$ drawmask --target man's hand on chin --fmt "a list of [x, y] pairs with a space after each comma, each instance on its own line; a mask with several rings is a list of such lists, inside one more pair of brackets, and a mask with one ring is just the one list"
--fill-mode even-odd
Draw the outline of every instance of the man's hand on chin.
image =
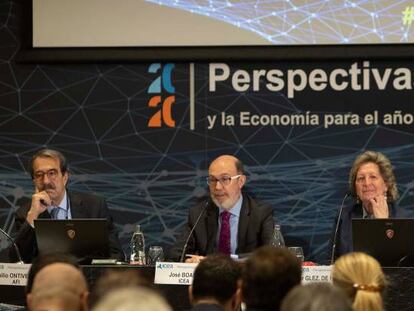
[[42, 191], [38, 192], [38, 190], [36, 193], [32, 195], [32, 200], [31, 207], [27, 215], [26, 221], [33, 227], [34, 223], [34, 220], [38, 218], [38, 216], [46, 210], [48, 206], [52, 205], [52, 201], [49, 195], [46, 191]]

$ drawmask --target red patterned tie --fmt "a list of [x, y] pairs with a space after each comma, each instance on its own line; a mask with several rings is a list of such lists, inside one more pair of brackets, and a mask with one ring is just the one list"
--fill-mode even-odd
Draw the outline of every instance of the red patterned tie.
[[229, 212], [225, 211], [223, 212], [222, 212], [220, 216], [221, 218], [221, 227], [220, 231], [219, 240], [218, 251], [221, 253], [225, 254], [229, 254], [231, 253], [230, 242], [230, 218], [231, 214]]

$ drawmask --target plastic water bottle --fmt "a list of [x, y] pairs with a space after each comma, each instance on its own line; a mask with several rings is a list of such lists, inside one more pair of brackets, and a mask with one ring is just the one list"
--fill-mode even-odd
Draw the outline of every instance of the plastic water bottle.
[[274, 229], [272, 239], [270, 245], [274, 247], [285, 247], [285, 244], [283, 236], [281, 232], [281, 228], [280, 225], [276, 224], [274, 227]]
[[137, 225], [135, 230], [132, 236], [130, 244], [131, 252], [130, 260], [130, 264], [141, 265], [145, 265], [146, 263], [145, 248], [145, 240], [143, 232], [141, 230], [140, 225]]

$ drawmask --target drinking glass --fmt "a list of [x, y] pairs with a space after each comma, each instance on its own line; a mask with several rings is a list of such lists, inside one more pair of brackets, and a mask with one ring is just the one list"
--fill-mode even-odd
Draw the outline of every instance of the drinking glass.
[[150, 246], [148, 253], [148, 259], [147, 264], [151, 266], [155, 266], [156, 262], [160, 262], [164, 261], [164, 255], [163, 248], [160, 246]]
[[289, 250], [299, 259], [301, 263], [304, 261], [304, 255], [302, 247], [288, 247]]

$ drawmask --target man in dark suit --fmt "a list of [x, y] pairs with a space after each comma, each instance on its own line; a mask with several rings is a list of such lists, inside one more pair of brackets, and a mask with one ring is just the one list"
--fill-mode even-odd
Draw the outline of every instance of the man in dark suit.
[[233, 311], [240, 310], [240, 300], [241, 302], [240, 290], [241, 266], [228, 256], [221, 254], [214, 254], [206, 257], [195, 269], [192, 284], [189, 288], [189, 295], [190, 301], [193, 307], [192, 311]]
[[[190, 210], [187, 224], [178, 239], [176, 244], [170, 251], [170, 260], [182, 260], [182, 254], [192, 254], [187, 256], [186, 262], [198, 262], [205, 256], [212, 253], [243, 254], [251, 252], [260, 246], [270, 243], [272, 236], [274, 224], [272, 206], [259, 202], [249, 196], [241, 193], [246, 180], [242, 162], [233, 156], [223, 155], [214, 160], [210, 165], [207, 180], [209, 187], [211, 200], [203, 203]], [[185, 246], [186, 239], [189, 238], [188, 244]], [[195, 228], [191, 236], [190, 231]]]
[[66, 186], [68, 179], [68, 173], [66, 160], [64, 156], [58, 151], [50, 149], [43, 149], [36, 153], [32, 158], [30, 165], [30, 171], [35, 188], [35, 192], [30, 203], [19, 208], [16, 213], [15, 224], [17, 233], [16, 242], [21, 254], [22, 258], [25, 262], [31, 262], [33, 258], [38, 255], [38, 250], [35, 236], [34, 225], [34, 219], [50, 218], [61, 219], [84, 218], [106, 218], [110, 235], [109, 242], [110, 254], [112, 258], [124, 260], [124, 255], [105, 200], [98, 196], [67, 191]]

